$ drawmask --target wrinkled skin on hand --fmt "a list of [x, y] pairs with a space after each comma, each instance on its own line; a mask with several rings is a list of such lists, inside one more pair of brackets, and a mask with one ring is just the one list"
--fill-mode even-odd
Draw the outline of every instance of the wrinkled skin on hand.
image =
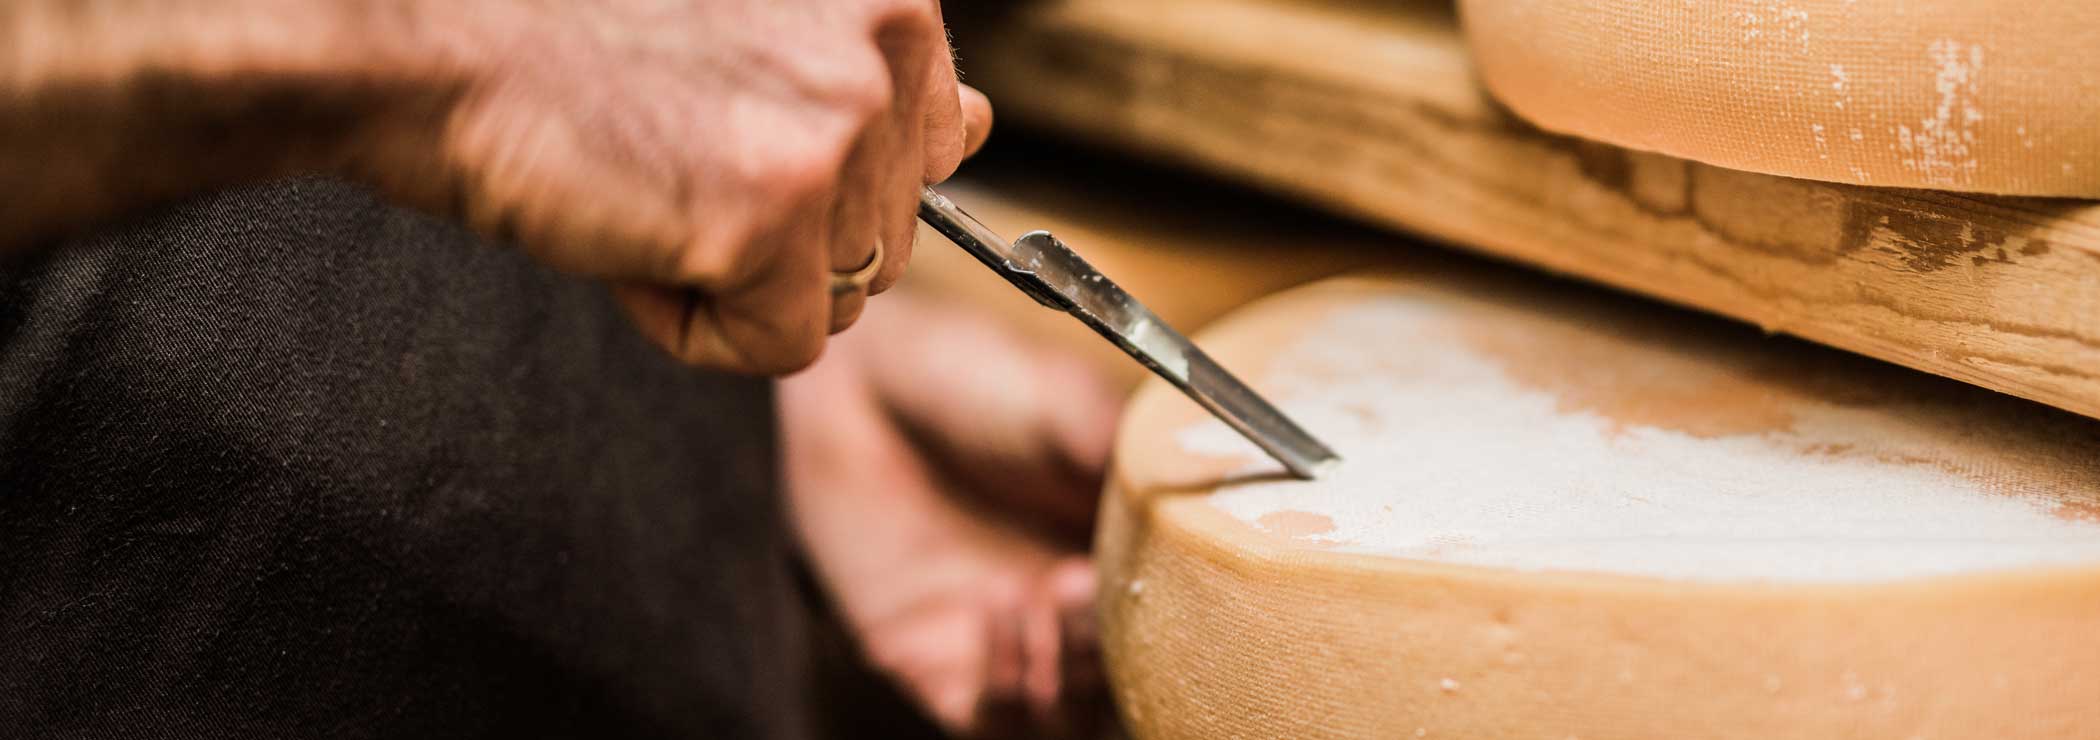
[[[644, 332], [691, 364], [757, 373], [784, 373], [809, 364], [831, 333], [852, 324], [867, 297], [896, 281], [910, 256], [917, 188], [946, 177], [990, 123], [984, 98], [958, 85], [937, 0], [103, 0], [13, 0], [0, 4], [0, 163], [0, 238], [4, 250], [157, 202], [218, 187], [318, 170], [359, 178], [408, 203], [461, 219], [484, 234], [514, 242], [555, 267], [610, 280]], [[868, 265], [880, 240], [881, 267], [868, 292], [831, 296], [828, 276]]]
[[1076, 358], [1027, 342], [963, 309], [906, 293], [872, 307], [860, 330], [840, 337], [824, 360], [780, 385], [788, 485], [793, 523], [814, 571], [868, 657], [950, 733], [965, 737], [1097, 737], [1109, 714], [1094, 622], [1095, 582], [1091, 561], [1083, 554], [1120, 404], [1119, 393], [1095, 369]]
[[868, 293], [880, 292], [901, 276], [911, 252], [918, 188], [946, 178], [990, 122], [983, 96], [959, 87], [936, 0], [596, 0], [589, 2], [468, 2], [438, 14], [481, 31], [440, 45], [466, 74], [464, 86], [439, 127], [403, 127], [407, 135], [375, 138], [357, 158], [361, 172], [409, 200], [457, 214], [479, 230], [515, 241], [556, 267], [614, 280], [622, 301], [646, 334], [689, 363], [756, 373], [781, 373], [804, 367], [817, 357], [828, 335], [853, 323], [868, 294], [830, 295], [829, 274], [864, 267], [881, 239], [884, 263]]

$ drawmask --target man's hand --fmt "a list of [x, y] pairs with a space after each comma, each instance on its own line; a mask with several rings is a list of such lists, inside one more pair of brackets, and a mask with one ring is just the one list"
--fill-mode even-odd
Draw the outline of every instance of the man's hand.
[[[456, 52], [474, 72], [435, 140], [378, 141], [363, 174], [431, 207], [454, 207], [475, 228], [515, 240], [557, 267], [610, 278], [644, 332], [687, 362], [771, 374], [799, 369], [816, 359], [828, 334], [848, 327], [860, 313], [867, 294], [829, 295], [827, 275], [866, 266], [881, 241], [883, 265], [869, 292], [880, 292], [901, 276], [911, 252], [919, 187], [948, 177], [966, 152], [966, 127], [981, 135], [990, 115], [982, 96], [960, 93], [937, 0], [599, 0], [567, 3], [467, 2], [478, 14], [437, 13], [490, 29]], [[416, 163], [441, 162], [435, 182]]]
[[957, 83], [937, 0], [325, 0], [171, 0], [89, 3], [66, 0], [17, 0], [0, 6], [0, 246], [37, 238], [133, 207], [211, 187], [316, 169], [348, 173], [424, 208], [460, 217], [485, 234], [512, 240], [556, 267], [612, 280], [645, 333], [690, 363], [774, 374], [801, 368], [817, 356], [828, 334], [854, 322], [866, 295], [830, 296], [827, 275], [863, 267], [882, 243], [883, 264], [869, 293], [894, 283], [910, 257], [917, 188], [945, 178], [989, 125], [989, 105]]
[[1081, 553], [1091, 522], [1120, 400], [1105, 379], [1079, 360], [1024, 342], [962, 309], [903, 294], [885, 301], [820, 364], [780, 385], [792, 519], [814, 569], [870, 659], [954, 735], [989, 737], [1089, 737], [1108, 713], [1094, 627], [1093, 564]]

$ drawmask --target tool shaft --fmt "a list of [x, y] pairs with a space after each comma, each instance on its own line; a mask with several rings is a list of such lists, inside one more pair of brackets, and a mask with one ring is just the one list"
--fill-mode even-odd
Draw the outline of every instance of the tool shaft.
[[926, 187], [921, 193], [920, 218], [1041, 304], [1072, 315], [1109, 340], [1270, 455], [1297, 477], [1309, 479], [1340, 460], [1338, 456], [1112, 281], [1046, 231], [1033, 232], [1010, 244], [938, 192]]

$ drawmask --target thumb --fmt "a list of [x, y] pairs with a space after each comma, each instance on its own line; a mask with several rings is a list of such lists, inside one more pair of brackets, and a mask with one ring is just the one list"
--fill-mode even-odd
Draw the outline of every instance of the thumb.
[[990, 134], [993, 123], [993, 111], [989, 99], [983, 93], [968, 85], [959, 85], [964, 146], [964, 157], [968, 158], [978, 152], [986, 142]]

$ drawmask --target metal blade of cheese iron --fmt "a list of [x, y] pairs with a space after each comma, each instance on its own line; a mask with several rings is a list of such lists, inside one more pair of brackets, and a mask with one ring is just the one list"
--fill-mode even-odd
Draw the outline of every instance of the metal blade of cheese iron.
[[921, 192], [920, 218], [1043, 305], [1068, 313], [1098, 332], [1265, 451], [1298, 478], [1312, 479], [1340, 460], [1334, 452], [1312, 436], [1048, 232], [1035, 231], [1010, 244], [938, 192], [928, 187]]

